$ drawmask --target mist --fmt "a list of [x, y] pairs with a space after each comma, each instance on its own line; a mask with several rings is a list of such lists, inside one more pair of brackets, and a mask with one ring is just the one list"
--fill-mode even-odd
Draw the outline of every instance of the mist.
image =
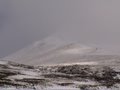
[[82, 44], [93, 45], [98, 46], [102, 48], [108, 48], [115, 51], [120, 52], [120, 46], [119, 48], [120, 43], [120, 39], [119, 41], [120, 35], [120, 10], [119, 12], [120, 4], [119, 6], [120, 1], [118, 0], [112, 1], [114, 0], [61, 0], [12, 0], [1, 0], [0, 3], [0, 57], [3, 57], [15, 52], [20, 49], [21, 49], [38, 40], [41, 40], [47, 37], [52, 36], [62, 38], [62, 40], [78, 41]]

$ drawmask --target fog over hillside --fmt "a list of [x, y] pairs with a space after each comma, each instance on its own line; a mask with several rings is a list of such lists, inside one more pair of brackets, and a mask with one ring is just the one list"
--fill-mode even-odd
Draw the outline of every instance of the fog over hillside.
[[79, 63], [83, 63], [90, 64], [88, 63], [97, 64], [102, 62], [102, 63], [107, 61], [108, 63], [114, 60], [119, 60], [120, 58], [119, 56], [116, 56], [119, 54], [114, 54], [109, 52], [111, 51], [107, 51], [103, 49], [89, 46], [82, 44], [78, 43], [80, 42], [74, 42], [67, 40], [63, 40], [59, 38], [55, 37], [49, 37], [42, 40], [38, 41], [37, 41], [30, 45], [18, 51], [3, 58], [2, 58], [3, 60], [12, 61], [23, 64], [23, 63], [29, 65], [47, 65], [62, 64]]

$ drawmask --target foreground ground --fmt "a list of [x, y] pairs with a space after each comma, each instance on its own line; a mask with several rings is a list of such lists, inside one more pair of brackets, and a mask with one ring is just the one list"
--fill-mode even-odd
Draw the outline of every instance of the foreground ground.
[[35, 66], [37, 67], [20, 64], [15, 63], [11, 62], [0, 61], [0, 90], [40, 90], [120, 90], [120, 68], [119, 66], [111, 65], [91, 65], [71, 64], [61, 65], [43, 66]]

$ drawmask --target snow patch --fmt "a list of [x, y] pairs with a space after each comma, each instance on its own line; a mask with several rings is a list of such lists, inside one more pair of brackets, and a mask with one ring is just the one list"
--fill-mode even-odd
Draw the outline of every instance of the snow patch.
[[82, 46], [75, 44], [73, 46], [65, 50], [62, 50], [61, 52], [69, 54], [83, 54], [90, 53], [96, 51], [96, 49], [94, 48], [89, 47], [85, 46]]
[[28, 79], [33, 78], [39, 79], [38, 78], [38, 77], [26, 75], [16, 75], [8, 77], [8, 79], [19, 79], [30, 78]]
[[21, 73], [29, 76], [38, 76], [39, 74], [37, 72], [29, 71], [21, 71]]

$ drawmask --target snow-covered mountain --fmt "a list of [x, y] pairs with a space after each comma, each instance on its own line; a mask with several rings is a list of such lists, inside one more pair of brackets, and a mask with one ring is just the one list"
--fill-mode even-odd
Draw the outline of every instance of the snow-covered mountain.
[[118, 55], [110, 55], [105, 53], [104, 50], [99, 50], [99, 48], [90, 47], [83, 45], [82, 45], [77, 42], [73, 42], [67, 41], [53, 37], [51, 37], [40, 41], [38, 41], [27, 47], [17, 52], [2, 59], [1, 58], [0, 65], [0, 89], [5, 90], [9, 88], [14, 88], [14, 90], [19, 90], [18, 87], [20, 87], [20, 90], [25, 90], [29, 88], [29, 90], [119, 90], [120, 88], [120, 56]]
[[52, 37], [45, 39], [41, 41], [37, 41], [31, 45], [11, 55], [4, 58], [2, 59], [6, 60], [10, 60], [11, 62], [11, 60], [16, 62], [28, 64], [33, 65], [53, 64], [70, 63], [70, 62], [73, 63], [77, 63], [81, 61], [80, 58], [81, 56], [92, 53], [94, 53], [98, 50], [95, 48], [90, 47], [83, 45], [79, 44], [79, 43], [67, 41], [61, 40], [55, 37]]

